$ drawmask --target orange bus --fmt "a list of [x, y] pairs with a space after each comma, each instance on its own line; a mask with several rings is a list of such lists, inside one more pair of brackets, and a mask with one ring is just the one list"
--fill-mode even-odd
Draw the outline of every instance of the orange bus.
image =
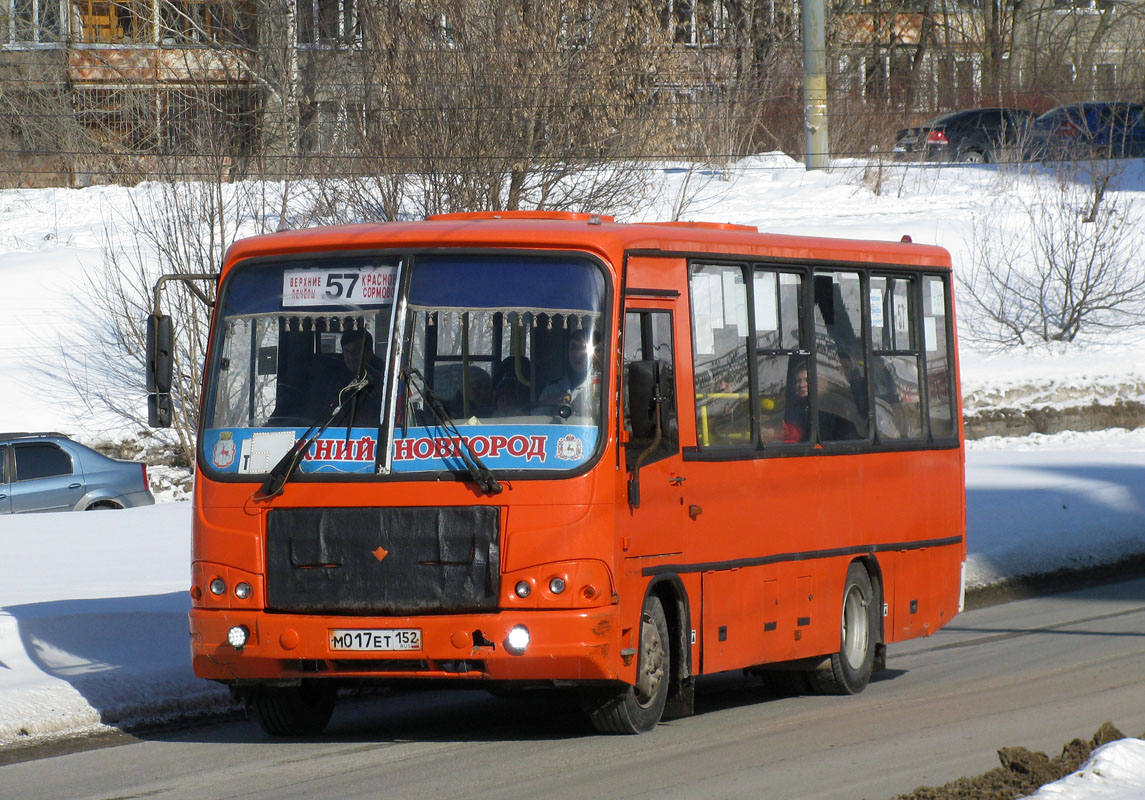
[[[492, 689], [532, 686], [575, 687], [594, 726], [603, 733], [637, 733], [693, 711], [696, 676], [746, 668], [790, 691], [856, 694], [885, 665], [886, 644], [935, 632], [961, 609], [965, 553], [964, 461], [949, 254], [934, 246], [761, 234], [751, 226], [706, 223], [620, 224], [603, 215], [519, 212], [441, 215], [419, 221], [285, 232], [239, 241], [230, 248], [218, 281], [202, 398], [194, 495], [191, 644], [195, 674], [233, 687], [272, 735], [316, 734], [327, 726], [338, 688], [413, 679], [463, 682]], [[166, 421], [170, 320], [155, 309], [149, 385], [155, 422]]]

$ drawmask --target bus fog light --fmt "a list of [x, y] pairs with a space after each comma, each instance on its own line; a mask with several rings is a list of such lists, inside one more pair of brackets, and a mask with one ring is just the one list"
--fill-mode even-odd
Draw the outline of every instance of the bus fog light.
[[518, 597], [523, 599], [528, 597], [531, 592], [531, 585], [526, 581], [522, 580], [517, 583], [514, 588], [514, 592]]
[[549, 586], [550, 592], [555, 595], [563, 593], [566, 587], [566, 581], [561, 577], [557, 576], [550, 579]]
[[234, 587], [234, 594], [239, 599], [245, 599], [249, 597], [251, 593], [251, 587], [249, 583], [241, 582]]
[[221, 595], [225, 593], [226, 589], [226, 583], [220, 578], [213, 578], [209, 584], [209, 589], [212, 594], [217, 595]]
[[238, 651], [244, 648], [249, 639], [249, 629], [243, 625], [238, 625], [229, 629], [227, 636], [228, 643]]
[[530, 641], [530, 635], [527, 628], [519, 625], [514, 627], [509, 633], [504, 643], [506, 650], [513, 654], [519, 655], [524, 653], [528, 646]]

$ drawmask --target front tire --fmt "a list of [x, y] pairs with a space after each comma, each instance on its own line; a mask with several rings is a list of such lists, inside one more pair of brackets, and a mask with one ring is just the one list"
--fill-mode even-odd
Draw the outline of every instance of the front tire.
[[873, 670], [878, 624], [878, 604], [870, 577], [863, 565], [856, 562], [850, 565], [846, 577], [841, 618], [841, 650], [831, 656], [828, 663], [807, 675], [811, 687], [818, 693], [847, 695], [860, 693], [868, 684]]
[[252, 702], [262, 728], [271, 736], [313, 736], [322, 732], [330, 720], [336, 701], [336, 687], [320, 681], [309, 681], [293, 687], [264, 687], [253, 693]]
[[642, 613], [636, 685], [625, 685], [621, 690], [590, 688], [582, 690], [580, 698], [582, 707], [598, 732], [608, 734], [639, 734], [653, 729], [661, 719], [667, 699], [671, 674], [669, 632], [662, 604], [658, 597], [651, 595], [646, 599]]

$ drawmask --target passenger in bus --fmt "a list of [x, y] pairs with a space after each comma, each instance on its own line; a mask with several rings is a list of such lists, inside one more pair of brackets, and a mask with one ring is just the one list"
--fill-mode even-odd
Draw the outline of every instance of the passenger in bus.
[[[448, 404], [451, 408], [456, 409], [455, 414], [461, 415], [467, 414], [467, 424], [478, 424], [481, 417], [489, 416], [494, 411], [494, 389], [490, 373], [481, 367], [472, 365], [468, 369], [468, 387], [463, 387], [453, 403]], [[468, 390], [468, 404], [465, 403], [464, 392]]]
[[544, 387], [539, 397], [540, 403], [559, 407], [567, 407], [580, 416], [591, 413], [590, 405], [592, 401], [590, 373], [596, 360], [600, 341], [599, 333], [594, 331], [591, 338], [584, 328], [572, 332], [569, 341], [567, 371], [557, 379]]
[[358, 328], [344, 331], [341, 337], [342, 356], [345, 373], [340, 379], [346, 381], [337, 387], [338, 391], [357, 377], [365, 376], [367, 385], [354, 401], [349, 402], [332, 424], [336, 426], [344, 426], [359, 422], [376, 425], [380, 418], [384, 364], [374, 351], [372, 334], [367, 330]]
[[506, 374], [496, 386], [494, 390], [495, 407], [492, 413], [493, 416], [501, 417], [520, 416], [528, 413], [529, 399], [529, 392], [527, 387], [523, 384], [512, 374]]
[[838, 369], [829, 369], [830, 360], [825, 358], [820, 372], [819, 403], [819, 439], [823, 442], [861, 439], [866, 437], [868, 427], [867, 420], [869, 405], [867, 401], [867, 382], [862, 370], [851, 355], [841, 348], [837, 353]]
[[808, 366], [805, 358], [793, 359], [786, 392], [784, 418], [782, 430], [782, 438], [785, 443], [804, 442], [809, 440], [809, 389]]

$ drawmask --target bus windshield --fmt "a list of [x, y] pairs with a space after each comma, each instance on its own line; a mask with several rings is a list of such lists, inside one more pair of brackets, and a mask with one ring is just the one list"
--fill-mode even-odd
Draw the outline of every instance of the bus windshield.
[[600, 440], [604, 273], [586, 257], [488, 254], [318, 258], [238, 265], [222, 287], [214, 353], [209, 366], [202, 447], [205, 463], [222, 474], [263, 475], [314, 425], [324, 425], [298, 465], [298, 473], [313, 476], [364, 473], [463, 471], [465, 455], [475, 455], [494, 471], [575, 469], [590, 460]]
[[[394, 472], [454, 468], [459, 434], [491, 470], [567, 470], [585, 463], [595, 450], [601, 418], [603, 354], [601, 348], [605, 280], [601, 270], [583, 257], [498, 255], [426, 255], [413, 260], [406, 316], [408, 352], [404, 353], [392, 464]], [[446, 431], [431, 410], [435, 398], [457, 429]]]

